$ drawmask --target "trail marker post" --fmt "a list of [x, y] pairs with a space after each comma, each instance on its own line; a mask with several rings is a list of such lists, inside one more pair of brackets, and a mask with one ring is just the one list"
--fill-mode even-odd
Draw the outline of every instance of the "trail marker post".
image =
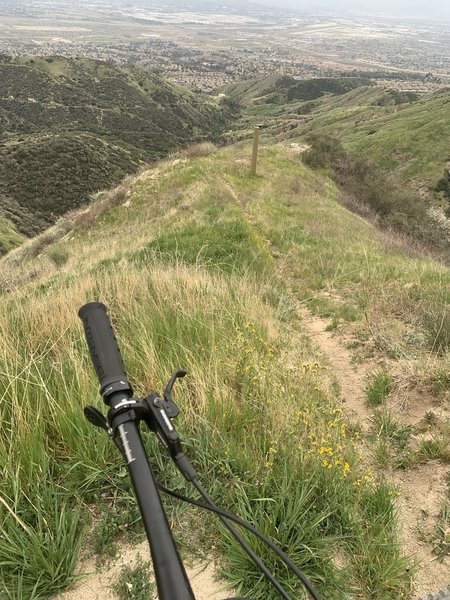
[[254, 127], [253, 147], [252, 160], [251, 169], [251, 173], [252, 175], [256, 175], [257, 169], [257, 158], [258, 154], [259, 138], [259, 126]]

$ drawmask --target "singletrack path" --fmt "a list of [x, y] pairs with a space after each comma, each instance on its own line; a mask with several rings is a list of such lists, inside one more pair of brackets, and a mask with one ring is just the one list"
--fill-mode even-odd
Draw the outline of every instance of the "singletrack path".
[[[137, 566], [137, 559], [139, 554], [144, 563], [151, 559], [147, 540], [133, 546], [118, 546], [118, 556], [107, 565], [97, 570], [94, 557], [79, 564], [78, 572], [84, 575], [82, 579], [68, 590], [58, 595], [54, 600], [118, 600], [112, 588], [125, 565], [133, 569]], [[217, 581], [214, 567], [212, 563], [206, 563], [186, 569], [192, 587], [197, 600], [222, 600], [233, 595], [231, 591], [226, 591], [226, 584]], [[156, 598], [156, 591], [154, 597]]]
[[[429, 462], [411, 467], [405, 470], [389, 470], [386, 474], [389, 480], [398, 488], [400, 495], [397, 500], [400, 530], [400, 540], [405, 552], [415, 558], [417, 571], [412, 599], [417, 600], [424, 598], [440, 589], [445, 589], [450, 583], [450, 557], [446, 557], [441, 563], [432, 552], [432, 545], [425, 540], [434, 533], [436, 520], [447, 492], [447, 479], [450, 473], [450, 469], [439, 461]], [[362, 364], [355, 364], [352, 354], [337, 335], [325, 330], [329, 321], [311, 314], [304, 306], [300, 306], [299, 311], [302, 321], [302, 327], [316, 345], [318, 353], [323, 356], [331, 367], [332, 375], [338, 380], [341, 390], [342, 408], [349, 421], [358, 421], [364, 433], [371, 427], [372, 413], [365, 403], [365, 390], [368, 374], [380, 368], [377, 362], [366, 362]], [[371, 447], [367, 444], [365, 450]]]

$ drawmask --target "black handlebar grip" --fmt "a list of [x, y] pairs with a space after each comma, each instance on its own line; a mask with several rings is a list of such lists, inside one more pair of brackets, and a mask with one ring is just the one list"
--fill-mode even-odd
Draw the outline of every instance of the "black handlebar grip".
[[115, 336], [104, 303], [92, 302], [81, 307], [78, 313], [83, 322], [85, 335], [94, 367], [101, 386], [100, 391], [105, 401], [108, 405], [110, 396], [116, 392], [123, 391], [127, 396], [132, 396], [132, 390]]

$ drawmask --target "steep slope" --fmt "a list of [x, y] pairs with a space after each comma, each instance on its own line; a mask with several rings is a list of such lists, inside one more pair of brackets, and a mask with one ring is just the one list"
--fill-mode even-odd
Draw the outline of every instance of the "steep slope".
[[[116, 533], [135, 536], [140, 527], [126, 478], [110, 441], [84, 419], [81, 407], [95, 397], [97, 387], [75, 310], [88, 299], [108, 303], [137, 395], [161, 387], [175, 368], [186, 367], [190, 378], [176, 391], [182, 413], [178, 424], [189, 451], [215, 498], [262, 528], [288, 551], [325, 597], [341, 600], [354, 596], [366, 600], [409, 599], [448, 583], [448, 550], [444, 536], [449, 452], [448, 387], [450, 332], [450, 272], [392, 235], [386, 235], [339, 204], [339, 190], [330, 179], [305, 167], [296, 152], [280, 145], [262, 148], [258, 178], [249, 175], [249, 146], [241, 145], [200, 158], [181, 156], [158, 164], [125, 182], [122, 196], [110, 191], [88, 209], [58, 224], [66, 233], [52, 245], [50, 232], [28, 243], [1, 261], [0, 295], [0, 454], [4, 459], [0, 512], [0, 587], [21, 600], [47, 598], [70, 581], [89, 513], [96, 505], [87, 547], [103, 556]], [[240, 550], [221, 537], [212, 523], [169, 505], [185, 554], [196, 548], [215, 554], [237, 593], [261, 600], [274, 597]], [[399, 545], [395, 507], [407, 497], [407, 526], [427, 525], [418, 584], [411, 590], [411, 563]], [[362, 388], [352, 397], [348, 379], [365, 365], [371, 386], [381, 369], [391, 383], [390, 391], [369, 407]], [[319, 320], [332, 338], [348, 345], [341, 373], [310, 337], [311, 324]], [[178, 490], [186, 484], [170, 468], [154, 442], [146, 437], [159, 480]], [[422, 479], [433, 481], [433, 501], [425, 517], [408, 482]], [[304, 598], [304, 591], [257, 546], [295, 598]], [[419, 537], [415, 536], [406, 548], [415, 555]]]
[[332, 110], [327, 114], [329, 107], [324, 107], [321, 114], [313, 117], [306, 129], [317, 130], [339, 136], [348, 148], [358, 154], [363, 153], [371, 157], [388, 170], [395, 172], [403, 181], [420, 180], [426, 183], [429, 188], [434, 188], [444, 173], [444, 168], [449, 157], [448, 142], [450, 135], [450, 90], [410, 101], [396, 102], [389, 91], [384, 99], [379, 99], [369, 106], [354, 105], [353, 112], [350, 105]]
[[226, 107], [142, 71], [106, 63], [81, 59], [45, 58], [19, 58], [1, 57], [0, 66], [0, 208], [23, 234], [30, 235], [42, 230], [69, 208], [75, 208], [87, 202], [91, 194], [118, 181], [142, 163], [156, 159], [192, 141], [217, 137], [228, 122], [230, 115]]
[[19, 245], [25, 240], [24, 236], [20, 235], [15, 229], [11, 222], [5, 218], [0, 216], [0, 256], [7, 253], [9, 251]]

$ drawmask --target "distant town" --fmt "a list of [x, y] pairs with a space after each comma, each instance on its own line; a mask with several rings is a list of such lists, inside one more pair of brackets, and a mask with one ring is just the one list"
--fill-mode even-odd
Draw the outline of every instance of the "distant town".
[[192, 1], [187, 9], [181, 9], [177, 2], [149, 4], [149, 8], [132, 9], [119, 1], [107, 5], [101, 0], [74, 5], [65, 1], [6, 1], [0, 6], [0, 52], [12, 56], [29, 55], [84, 57], [134, 65], [166, 77], [170, 80], [206, 92], [211, 92], [232, 81], [277, 73], [306, 78], [354, 74], [372, 77], [378, 83], [402, 91], [424, 92], [450, 85], [450, 24], [439, 25], [416, 20], [406, 23], [393, 19], [383, 21], [378, 18], [335, 18], [301, 14], [244, 4], [242, 9], [235, 5], [224, 15], [219, 4]]

